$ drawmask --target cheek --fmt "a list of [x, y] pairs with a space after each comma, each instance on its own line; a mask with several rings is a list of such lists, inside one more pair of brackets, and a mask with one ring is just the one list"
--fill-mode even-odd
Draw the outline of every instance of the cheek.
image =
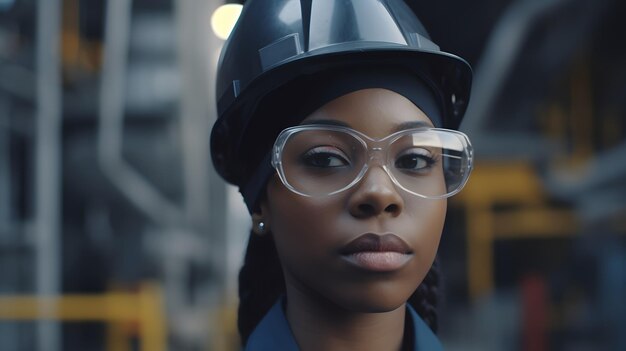
[[333, 301], [342, 301], [338, 296], [350, 294], [350, 290], [341, 285], [342, 269], [337, 266], [337, 248], [342, 239], [337, 229], [341, 220], [342, 204], [335, 198], [318, 199], [297, 195], [275, 181], [271, 181], [268, 185], [268, 207], [270, 214], [270, 224], [277, 252], [281, 262], [287, 285], [293, 287], [302, 292], [307, 291], [326, 296]]
[[415, 250], [417, 260], [415, 269], [421, 273], [417, 274], [422, 278], [426, 275], [436, 255], [444, 226], [447, 208], [447, 202], [445, 199], [439, 200], [434, 200], [414, 198], [413, 201], [406, 203], [406, 209], [410, 217], [411, 227], [415, 229], [411, 232], [412, 244]]
[[436, 200], [432, 199], [424, 199], [415, 197], [412, 202], [408, 202], [407, 209], [413, 218], [417, 227], [421, 227], [419, 231], [426, 235], [430, 238], [438, 241], [442, 231], [445, 220], [447, 209], [447, 199], [441, 199]]
[[282, 185], [279, 180], [273, 178], [268, 185], [268, 202], [270, 217], [270, 223], [277, 247], [281, 256], [289, 255], [294, 256], [318, 254], [330, 243], [337, 239], [333, 237], [333, 229], [338, 216], [341, 212], [341, 204], [329, 198], [318, 199], [299, 195], [290, 191]]

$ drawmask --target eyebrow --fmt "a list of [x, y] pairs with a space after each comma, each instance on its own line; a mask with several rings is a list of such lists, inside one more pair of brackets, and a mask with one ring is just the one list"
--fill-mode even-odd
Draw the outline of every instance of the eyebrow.
[[[430, 123], [423, 121], [407, 121], [409, 122], [404, 122], [394, 127], [391, 133], [394, 133], [403, 130], [411, 129], [415, 128], [434, 127]], [[348, 124], [341, 121], [329, 119], [319, 119], [317, 120], [312, 120], [304, 122], [303, 125], [329, 125], [340, 126], [349, 128], [353, 128]]]
[[404, 130], [416, 128], [422, 128], [427, 127], [431, 128], [433, 127], [430, 123], [423, 121], [407, 121], [409, 122], [404, 122], [398, 125], [393, 129], [392, 133]]
[[353, 128], [350, 125], [344, 122], [336, 120], [328, 119], [319, 119], [315, 120], [312, 120], [306, 121], [301, 125], [329, 125], [340, 126], [349, 128]]

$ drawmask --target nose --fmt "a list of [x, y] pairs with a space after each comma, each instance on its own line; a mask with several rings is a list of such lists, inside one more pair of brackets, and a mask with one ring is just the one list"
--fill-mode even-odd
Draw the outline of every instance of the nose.
[[349, 201], [349, 209], [352, 216], [356, 218], [366, 218], [387, 215], [391, 217], [396, 217], [401, 213], [404, 208], [404, 202], [386, 171], [381, 167], [374, 167], [369, 169], [360, 182], [356, 184], [356, 188], [351, 195]]

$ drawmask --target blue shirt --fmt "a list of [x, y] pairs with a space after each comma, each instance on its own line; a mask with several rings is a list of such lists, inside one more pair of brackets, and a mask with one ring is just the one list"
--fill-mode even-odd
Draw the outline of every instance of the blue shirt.
[[[269, 311], [264, 317], [251, 334], [243, 351], [298, 351], [299, 349], [291, 330], [282, 307], [283, 299], [280, 299]], [[418, 351], [434, 351], [443, 350], [441, 343], [431, 330], [411, 306], [407, 303], [407, 318], [411, 318], [411, 324], [413, 327], [413, 344], [411, 350]]]

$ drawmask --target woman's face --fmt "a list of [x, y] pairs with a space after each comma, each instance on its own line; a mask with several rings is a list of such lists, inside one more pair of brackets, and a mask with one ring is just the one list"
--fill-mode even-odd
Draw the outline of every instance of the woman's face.
[[[266, 200], [261, 204], [261, 216], [271, 230], [283, 269], [288, 290], [355, 312], [381, 312], [394, 310], [406, 302], [426, 275], [435, 257], [443, 227], [446, 210], [446, 200], [423, 199], [396, 187], [382, 167], [371, 167], [360, 182], [348, 190], [326, 197], [307, 197], [296, 194], [285, 187], [276, 174], [268, 183]], [[344, 124], [372, 138], [380, 139], [396, 131], [400, 125], [410, 122], [424, 122], [432, 126], [428, 117], [410, 101], [395, 92], [382, 89], [365, 89], [345, 95], [330, 102], [306, 118], [303, 123], [319, 120], [330, 120]]]

